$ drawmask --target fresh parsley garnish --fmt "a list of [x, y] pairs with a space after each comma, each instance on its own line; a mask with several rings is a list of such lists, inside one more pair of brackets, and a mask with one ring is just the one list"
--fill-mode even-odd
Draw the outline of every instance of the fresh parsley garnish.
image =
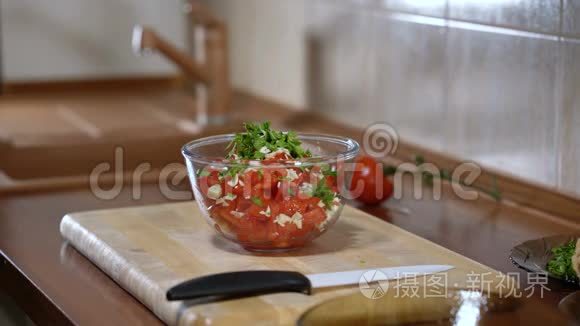
[[321, 181], [317, 183], [316, 187], [313, 192], [313, 197], [317, 197], [321, 199], [321, 200], [325, 205], [326, 207], [330, 207], [335, 197], [334, 193], [326, 183], [324, 179], [321, 180]]
[[258, 197], [253, 196], [252, 198], [251, 196], [251, 201], [256, 205], [262, 207], [263, 205], [263, 204], [262, 200]]
[[328, 176], [337, 177], [337, 172], [332, 170], [332, 168], [329, 164], [326, 164], [322, 165], [321, 171], [324, 176]]
[[309, 170], [309, 166], [307, 165], [299, 165], [297, 166], [301, 171], [302, 172], [308, 172]]
[[574, 255], [576, 248], [576, 242], [577, 241], [573, 240], [565, 244], [552, 249], [553, 257], [548, 263], [547, 268], [550, 273], [560, 278], [569, 279], [577, 279], [577, 275], [572, 265], [572, 256]]
[[302, 148], [301, 143], [295, 132], [290, 131], [286, 132], [272, 130], [268, 121], [261, 123], [245, 123], [244, 126], [246, 131], [241, 133], [237, 133], [232, 141], [228, 146], [229, 151], [228, 158], [234, 157], [234, 153], [240, 159], [257, 160], [264, 159], [267, 153], [274, 152], [279, 149], [283, 149], [287, 150], [292, 158], [296, 158], [311, 157], [310, 151]]
[[247, 168], [247, 165], [243, 164], [233, 164], [226, 169], [222, 171], [221, 170], [219, 175], [222, 177], [229, 176], [233, 177], [238, 174], [246, 168]]

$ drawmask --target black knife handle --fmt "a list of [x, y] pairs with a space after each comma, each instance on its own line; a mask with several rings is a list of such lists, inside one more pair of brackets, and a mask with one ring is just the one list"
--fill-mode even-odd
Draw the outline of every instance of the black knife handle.
[[311, 294], [311, 284], [309, 279], [305, 276], [297, 272], [289, 271], [240, 271], [209, 275], [189, 280], [179, 284], [169, 289], [166, 294], [166, 298], [170, 301], [195, 299], [211, 297], [218, 297], [221, 299], [236, 298], [283, 292], [297, 292], [307, 294]]

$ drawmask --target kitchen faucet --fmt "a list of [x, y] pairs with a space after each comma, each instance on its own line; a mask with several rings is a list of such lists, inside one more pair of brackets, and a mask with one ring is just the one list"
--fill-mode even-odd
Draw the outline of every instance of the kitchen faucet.
[[229, 108], [231, 92], [229, 81], [229, 77], [227, 37], [227, 29], [224, 23], [217, 19], [195, 0], [188, 0], [186, 11], [188, 15], [189, 28], [203, 27], [204, 35], [203, 47], [205, 51], [203, 55], [203, 62], [196, 61], [189, 55], [176, 47], [157, 34], [152, 28], [136, 25], [133, 30], [132, 43], [133, 49], [136, 54], [141, 54], [153, 51], [158, 52], [178, 66], [187, 77], [197, 84], [201, 83], [204, 87], [196, 87], [198, 100], [198, 124], [220, 124], [224, 122]]

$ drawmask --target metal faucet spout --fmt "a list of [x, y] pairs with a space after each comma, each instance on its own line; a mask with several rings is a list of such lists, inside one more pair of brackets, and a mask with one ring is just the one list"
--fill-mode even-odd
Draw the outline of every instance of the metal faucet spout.
[[[205, 59], [203, 63], [198, 63], [185, 52], [180, 50], [167, 41], [150, 28], [137, 25], [133, 27], [132, 42], [132, 48], [136, 55], [141, 55], [153, 52], [158, 52], [176, 65], [192, 82], [204, 84], [206, 90], [202, 96], [198, 93], [199, 98], [207, 99], [204, 121], [211, 123], [220, 124], [224, 122], [230, 105], [231, 91], [229, 77], [227, 28], [223, 23], [208, 12], [205, 8], [195, 1], [189, 0], [190, 5], [187, 11], [189, 20], [193, 23], [191, 29], [195, 25], [205, 27], [205, 37], [204, 41]], [[200, 106], [197, 110], [204, 109]]]

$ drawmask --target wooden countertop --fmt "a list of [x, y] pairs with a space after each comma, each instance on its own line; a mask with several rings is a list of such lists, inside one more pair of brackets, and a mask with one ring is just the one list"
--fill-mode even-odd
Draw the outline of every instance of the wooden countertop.
[[[159, 320], [143, 306], [75, 250], [63, 243], [58, 227], [63, 215], [72, 211], [78, 211], [169, 202], [154, 183], [143, 186], [141, 200], [131, 199], [131, 187], [125, 186], [119, 196], [112, 200], [100, 200], [93, 195], [88, 188], [61, 189], [57, 191], [5, 192], [0, 195], [0, 246], [3, 260], [0, 269], [0, 285], [38, 324], [65, 323], [88, 325], [115, 324], [160, 324]], [[360, 207], [375, 216], [502, 272], [519, 272], [508, 259], [510, 248], [525, 240], [553, 234], [580, 231], [580, 224], [507, 203], [500, 203], [484, 198], [473, 201], [462, 201], [447, 193], [438, 201], [430, 199], [415, 200], [407, 193], [401, 200], [392, 200], [384, 207]], [[246, 119], [269, 119], [279, 122], [288, 120], [298, 124], [294, 118], [299, 114], [251, 97], [237, 96], [233, 105], [241, 109], [236, 113]], [[554, 304], [571, 290], [554, 281], [550, 286], [553, 290], [546, 294], [545, 301]], [[177, 186], [187, 190], [187, 181]], [[521, 274], [522, 282], [526, 279], [525, 274]]]
[[[0, 278], [2, 286], [33, 319], [41, 321], [68, 322], [85, 325], [98, 324], [147, 324], [160, 322], [149, 311], [74, 249], [64, 244], [58, 230], [61, 217], [67, 212], [167, 202], [156, 185], [145, 185], [141, 200], [131, 200], [131, 187], [126, 187], [118, 198], [110, 201], [103, 201], [96, 198], [88, 191], [83, 189], [57, 192], [44, 192], [0, 198], [0, 245], [4, 261], [1, 266]], [[508, 260], [509, 250], [521, 241], [550, 234], [570, 232], [572, 227], [565, 222], [537, 214], [524, 211], [516, 207], [499, 206], [485, 199], [475, 202], [466, 202], [450, 198], [439, 201], [427, 200], [416, 201], [409, 196], [399, 201], [390, 201], [389, 205], [408, 209], [410, 214], [403, 214], [384, 207], [362, 208], [364, 210], [400, 227], [503, 272], [519, 272]], [[554, 304], [569, 291], [553, 283], [553, 292], [548, 294], [548, 301]], [[524, 273], [521, 280], [525, 281]]]

